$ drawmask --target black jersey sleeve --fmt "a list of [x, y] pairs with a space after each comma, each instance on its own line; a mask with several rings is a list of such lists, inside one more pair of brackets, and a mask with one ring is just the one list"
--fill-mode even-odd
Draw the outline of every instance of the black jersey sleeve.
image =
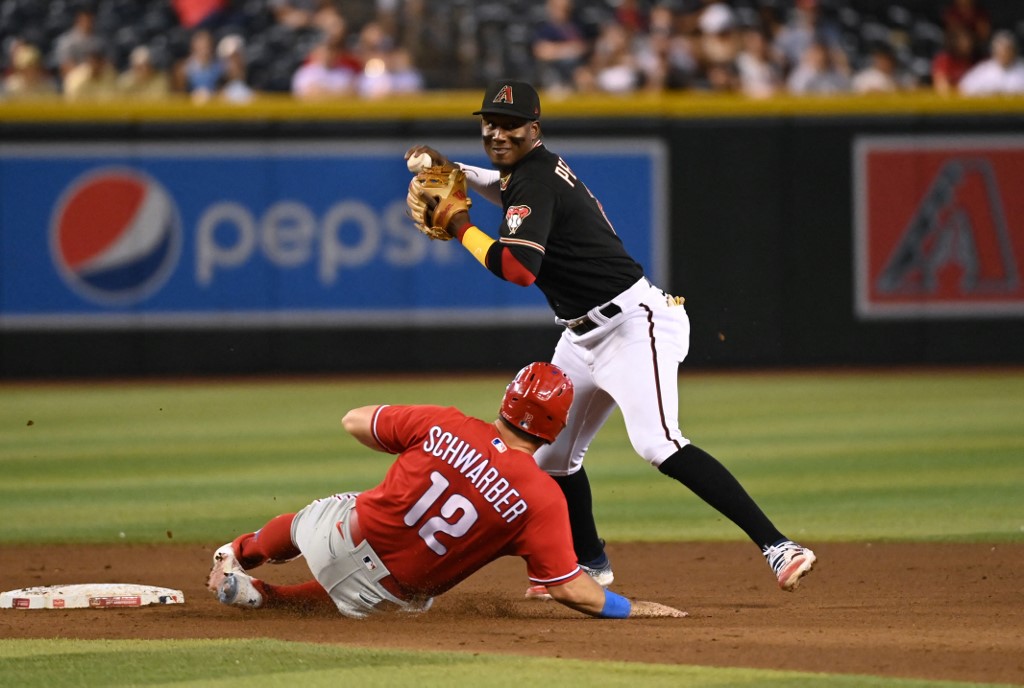
[[499, 243], [508, 249], [514, 258], [535, 276], [539, 274], [554, 220], [557, 200], [556, 193], [542, 180], [524, 176], [518, 178], [514, 178], [503, 198], [504, 214], [499, 234]]

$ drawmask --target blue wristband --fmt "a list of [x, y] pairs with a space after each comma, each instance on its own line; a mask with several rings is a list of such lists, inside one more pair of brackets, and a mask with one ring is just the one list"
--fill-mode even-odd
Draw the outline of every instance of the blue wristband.
[[631, 610], [631, 604], [628, 599], [605, 588], [605, 604], [599, 616], [603, 618], [625, 618], [629, 617]]

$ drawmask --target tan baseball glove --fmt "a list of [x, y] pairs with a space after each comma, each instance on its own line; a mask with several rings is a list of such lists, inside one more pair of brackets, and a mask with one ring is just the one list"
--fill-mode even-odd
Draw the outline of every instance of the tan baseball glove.
[[460, 211], [467, 211], [473, 203], [467, 195], [467, 187], [465, 173], [458, 166], [433, 166], [418, 173], [411, 181], [408, 189], [407, 202], [408, 212], [418, 230], [432, 239], [449, 240], [454, 237], [447, 231], [447, 226], [453, 216]]

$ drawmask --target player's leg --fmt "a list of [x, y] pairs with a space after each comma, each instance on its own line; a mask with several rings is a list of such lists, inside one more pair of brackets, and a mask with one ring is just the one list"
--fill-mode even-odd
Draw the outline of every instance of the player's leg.
[[336, 614], [338, 609], [330, 595], [317, 580], [313, 579], [301, 584], [285, 585], [274, 585], [252, 578], [252, 585], [261, 593], [263, 600], [261, 607], [266, 608], [283, 608], [309, 612], [320, 612]]
[[232, 542], [219, 548], [215, 554], [207, 586], [217, 594], [221, 602], [229, 605], [254, 608], [275, 607], [288, 607], [310, 610], [318, 608], [334, 609], [334, 605], [326, 591], [314, 580], [300, 585], [276, 586], [252, 577], [246, 572], [265, 563], [281, 563], [297, 558], [301, 553], [292, 540], [291, 531], [295, 514], [289, 513], [274, 517], [258, 531], [241, 535]]
[[607, 347], [614, 355], [599, 353], [601, 364], [595, 373], [596, 382], [609, 391], [621, 408], [631, 442], [638, 453], [663, 473], [677, 480], [741, 528], [762, 551], [778, 576], [780, 587], [790, 591], [815, 562], [813, 553], [786, 539], [726, 467], [709, 454], [690, 443], [681, 433], [678, 423], [678, 365], [685, 358], [688, 348], [689, 322], [684, 309], [655, 298], [644, 304], [647, 317], [624, 323]]
[[582, 464], [590, 443], [615, 407], [614, 400], [594, 383], [589, 367], [582, 359], [578, 348], [564, 338], [558, 343], [552, 363], [560, 368], [573, 380], [574, 398], [566, 426], [553, 444], [542, 447], [534, 456], [540, 467], [551, 475], [559, 485], [567, 501], [575, 552], [580, 563], [594, 571], [607, 570], [608, 585], [611, 575], [603, 543], [598, 535], [592, 508], [592, 495], [589, 480]]
[[249, 570], [265, 563], [280, 563], [292, 560], [301, 555], [297, 546], [292, 542], [291, 535], [292, 524], [295, 514], [283, 514], [272, 519], [258, 531], [240, 536], [233, 541], [232, 548], [242, 568]]
[[[367, 540], [355, 531], [357, 492], [348, 492], [315, 501], [297, 513], [292, 526], [292, 539], [301, 551], [307, 565], [322, 590], [326, 592], [338, 612], [351, 618], [362, 618], [374, 613], [395, 610], [415, 612], [426, 611], [431, 606], [432, 598], [401, 599], [389, 590], [382, 581], [392, 576], [386, 565]], [[304, 592], [313, 600], [323, 600], [323, 594], [310, 585]], [[298, 590], [282, 591], [277, 592], [303, 593]]]
[[795, 590], [801, 578], [811, 570], [817, 560], [814, 552], [785, 537], [776, 527], [726, 467], [708, 453], [692, 444], [688, 444], [656, 466], [662, 473], [679, 481], [742, 529], [753, 542], [759, 546], [766, 560], [776, 575], [780, 589], [787, 591]]
[[245, 608], [282, 608], [310, 612], [318, 611], [327, 612], [337, 612], [337, 607], [329, 594], [316, 579], [301, 584], [283, 585], [274, 585], [251, 576], [243, 571], [227, 572], [216, 589], [219, 601], [223, 604]]
[[688, 341], [688, 321], [681, 316], [681, 306], [676, 313], [651, 308], [649, 321], [624, 323], [617, 337], [628, 344], [615, 346], [617, 355], [607, 357], [595, 374], [596, 380], [612, 394], [622, 411], [630, 441], [637, 453], [663, 473], [676, 479], [736, 524], [762, 548], [783, 537], [732, 474], [718, 461], [692, 444], [683, 436], [678, 423], [678, 366], [687, 351], [680, 343]]
[[778, 532], [728, 470], [711, 456], [696, 447], [681, 433], [678, 422], [678, 364], [685, 357], [689, 328], [681, 306], [665, 309], [648, 307], [648, 319], [623, 323], [617, 336], [620, 342], [614, 344], [617, 355], [604, 358], [595, 376], [598, 382], [612, 394], [622, 411], [630, 441], [637, 453], [662, 472], [679, 481], [742, 528], [754, 541], [763, 546], [765, 537], [780, 537]]
[[286, 561], [294, 558], [300, 554], [298, 549], [291, 540], [291, 525], [295, 514], [282, 514], [272, 519], [258, 531], [241, 535], [231, 542], [222, 546], [215, 551], [210, 573], [208, 577], [208, 588], [212, 591], [217, 591], [225, 576], [230, 573], [243, 572], [257, 567], [269, 561], [274, 562]]
[[563, 492], [569, 507], [570, 525], [574, 544], [574, 548], [578, 561], [587, 568], [594, 570], [600, 570], [608, 567], [608, 561], [604, 551], [604, 541], [599, 538], [593, 513], [593, 503], [591, 487], [585, 469], [581, 466], [577, 472], [564, 476], [552, 476]]

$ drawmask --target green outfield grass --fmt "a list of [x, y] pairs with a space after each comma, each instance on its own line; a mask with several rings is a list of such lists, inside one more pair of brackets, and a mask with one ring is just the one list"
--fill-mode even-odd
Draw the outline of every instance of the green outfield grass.
[[238, 686], [325, 688], [351, 686], [391, 688], [395, 686], [505, 688], [513, 681], [518, 685], [674, 688], [680, 686], [774, 688], [812, 687], [865, 688], [977, 688], [983, 684], [771, 671], [516, 657], [483, 654], [463, 655], [442, 653], [383, 651], [260, 639], [232, 641], [0, 641], [0, 674], [8, 685], [24, 688], [49, 688], [67, 686], [106, 688], [116, 686], [167, 685], [195, 688]]
[[[445, 403], [485, 418], [493, 417], [508, 379], [500, 376], [406, 380], [238, 381], [0, 385], [0, 543], [162, 541], [217, 543], [329, 492], [369, 488], [381, 478], [391, 458], [365, 449], [343, 433], [338, 420], [347, 408], [372, 403]], [[897, 540], [1021, 541], [1024, 533], [1024, 369], [1000, 371], [684, 374], [680, 390], [684, 433], [727, 464], [786, 533], [813, 541]], [[198, 641], [0, 641], [0, 683], [13, 686], [226, 685], [281, 686], [505, 686], [509, 681], [544, 686], [855, 686], [900, 688], [981, 685], [769, 671], [539, 659], [491, 655], [385, 651], [262, 640]], [[610, 540], [743, 540], [741, 532], [688, 492], [634, 455], [617, 414], [595, 441], [587, 460], [601, 533]]]
[[[0, 387], [0, 493], [0, 542], [156, 542], [171, 536], [177, 541], [210, 543], [332, 492], [367, 488], [380, 480], [391, 458], [365, 449], [344, 433], [338, 420], [347, 408], [370, 403], [445, 403], [485, 418], [493, 417], [507, 381], [502, 376], [404, 380], [335, 379], [321, 381], [7, 385]], [[1024, 539], [1024, 370], [1001, 371], [881, 372], [770, 374], [688, 374], [681, 379], [681, 414], [685, 434], [728, 465], [783, 530], [795, 537], [817, 540], [883, 539], [1001, 541]], [[741, 532], [689, 492], [651, 468], [634, 454], [617, 413], [592, 445], [586, 464], [594, 486], [596, 515], [603, 536], [616, 540], [743, 539]]]

